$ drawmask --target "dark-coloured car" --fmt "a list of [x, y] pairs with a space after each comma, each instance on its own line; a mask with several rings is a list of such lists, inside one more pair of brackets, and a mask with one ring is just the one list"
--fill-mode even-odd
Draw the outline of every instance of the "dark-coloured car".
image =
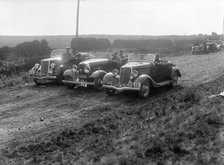
[[[69, 69], [65, 67], [71, 67], [69, 66], [64, 67], [63, 65], [62, 56], [66, 51], [66, 49], [54, 49], [56, 50], [52, 50], [50, 58], [41, 60], [41, 64], [35, 64], [35, 65], [29, 72], [29, 74], [32, 78], [35, 83], [39, 85], [42, 84], [46, 84], [51, 82], [55, 82], [62, 83], [63, 75], [64, 70]], [[96, 57], [95, 56], [89, 53], [81, 53], [83, 52], [75, 54], [69, 61], [69, 64], [72, 66], [74, 64], [78, 65], [79, 63], [79, 62], [92, 58]]]
[[172, 87], [177, 85], [178, 78], [181, 74], [178, 68], [174, 64], [169, 61], [161, 60], [158, 54], [133, 54], [129, 56], [128, 63], [122, 66], [119, 73], [116, 69], [111, 72], [106, 74], [103, 79], [103, 87], [105, 90], [107, 95], [112, 95], [116, 92], [119, 92], [127, 90], [140, 92], [139, 93], [140, 96], [145, 98], [149, 96], [153, 87], [159, 87], [163, 86], [168, 85]]
[[118, 69], [124, 64], [127, 62], [127, 57], [120, 59], [120, 62], [116, 60], [106, 59], [90, 59], [82, 62], [77, 66], [75, 65], [74, 64], [72, 68], [65, 71], [63, 75], [64, 75], [64, 80], [61, 81], [70, 89], [77, 87], [75, 88], [82, 86], [82, 87], [93, 86], [96, 88], [94, 89], [101, 90], [102, 88], [102, 82], [104, 75], [108, 72], [113, 70], [114, 69]]

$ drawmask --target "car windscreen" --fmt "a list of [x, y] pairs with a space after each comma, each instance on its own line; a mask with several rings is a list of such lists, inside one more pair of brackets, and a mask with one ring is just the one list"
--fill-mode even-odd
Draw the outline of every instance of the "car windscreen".
[[128, 62], [135, 61], [141, 61], [139, 62], [143, 61], [142, 62], [146, 61], [149, 62], [153, 62], [155, 55], [153, 54], [129, 54], [128, 58]]
[[57, 50], [52, 50], [51, 55], [51, 57], [61, 56], [67, 51], [64, 49], [55, 49]]

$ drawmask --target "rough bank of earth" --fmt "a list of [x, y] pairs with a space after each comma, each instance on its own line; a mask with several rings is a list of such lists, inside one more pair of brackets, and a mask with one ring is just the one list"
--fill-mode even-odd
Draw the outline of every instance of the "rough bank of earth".
[[[146, 100], [136, 99], [134, 95], [125, 94], [113, 97], [106, 97], [103, 105], [96, 106], [82, 111], [79, 115], [82, 119], [74, 128], [72, 125], [61, 127], [55, 132], [49, 132], [44, 136], [38, 136], [32, 140], [28, 139], [20, 142], [12, 143], [6, 148], [2, 150], [2, 160], [12, 164], [51, 164], [55, 163], [70, 164], [139, 164], [223, 164], [223, 152], [224, 124], [223, 120], [224, 110], [224, 98], [218, 96], [213, 98], [209, 98], [210, 95], [217, 94], [224, 89], [224, 75], [217, 79], [207, 83], [187, 88], [178, 87], [172, 90], [162, 89]], [[113, 100], [113, 105], [108, 105], [107, 102]], [[115, 100], [120, 100], [117, 104]]]

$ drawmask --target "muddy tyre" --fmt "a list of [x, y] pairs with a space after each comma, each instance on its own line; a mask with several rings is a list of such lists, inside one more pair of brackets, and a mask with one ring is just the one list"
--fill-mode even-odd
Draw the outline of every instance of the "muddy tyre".
[[151, 93], [152, 88], [151, 83], [149, 80], [145, 80], [142, 84], [141, 82], [140, 92], [139, 90], [139, 96], [142, 98], [147, 98]]
[[37, 82], [37, 79], [33, 79], [33, 82], [37, 85], [42, 85], [42, 84]]
[[171, 83], [168, 85], [172, 88], [174, 87], [177, 86], [178, 80], [178, 73], [176, 72], [175, 71], [172, 75]]
[[[67, 84], [66, 82], [65, 86], [69, 89], [72, 89], [76, 86], [73, 84]], [[65, 80], [72, 81], [73, 80], [71, 76], [65, 76]]]
[[95, 79], [94, 80], [94, 86], [95, 90], [100, 91], [102, 90], [102, 87], [103, 83], [102, 85], [103, 80], [101, 78], [97, 78]]
[[108, 96], [110, 96], [114, 95], [115, 91], [115, 90], [107, 88], [106, 87], [105, 91]]

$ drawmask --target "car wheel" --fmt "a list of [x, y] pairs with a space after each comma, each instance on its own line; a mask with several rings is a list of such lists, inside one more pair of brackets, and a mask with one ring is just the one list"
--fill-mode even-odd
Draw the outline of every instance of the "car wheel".
[[170, 84], [170, 88], [171, 87], [177, 86], [178, 80], [178, 76], [177, 72], [174, 72], [172, 75], [172, 79]]
[[150, 95], [151, 91], [151, 84], [149, 80], [145, 80], [142, 84], [141, 82], [141, 85], [139, 93], [140, 97], [145, 98], [146, 98]]
[[[75, 85], [73, 84], [66, 84], [68, 83], [65, 84], [68, 89], [73, 89]], [[73, 80], [71, 76], [65, 76], [65, 80], [72, 81]]]
[[105, 91], [108, 96], [110, 96], [114, 94], [115, 92], [115, 90], [106, 88], [106, 90]]
[[33, 79], [33, 82], [37, 85], [42, 85], [42, 84], [37, 82], [37, 79]]
[[63, 84], [62, 79], [62, 77], [57, 77], [57, 81], [59, 85], [62, 85]]
[[94, 85], [95, 83], [94, 88], [99, 91], [102, 90], [102, 84], [103, 86], [102, 81], [104, 81], [100, 78], [96, 78], [95, 80], [94, 78]]
[[62, 69], [60, 73], [57, 77], [57, 80], [58, 84], [62, 85], [64, 83], [62, 81], [63, 77], [63, 73]]

